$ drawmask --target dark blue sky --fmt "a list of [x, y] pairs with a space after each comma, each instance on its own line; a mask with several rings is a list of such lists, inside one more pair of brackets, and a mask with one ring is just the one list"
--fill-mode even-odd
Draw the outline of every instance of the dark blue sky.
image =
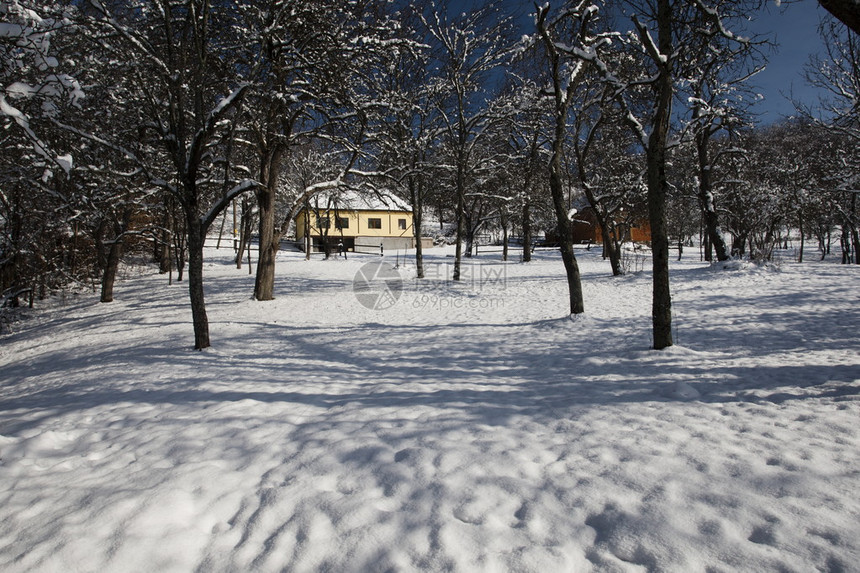
[[803, 69], [812, 54], [822, 50], [823, 42], [818, 33], [819, 17], [826, 12], [813, 0], [802, 0], [796, 3], [785, 4], [779, 9], [771, 2], [765, 11], [758, 15], [753, 26], [756, 32], [771, 35], [777, 43], [776, 51], [770, 55], [767, 68], [752, 80], [757, 89], [766, 99], [759, 104], [759, 110], [762, 114], [760, 122], [769, 123], [794, 113], [794, 106], [787, 98], [792, 97], [814, 107], [818, 98], [818, 93], [807, 85], [803, 77]]
[[[767, 68], [753, 79], [751, 84], [764, 98], [756, 107], [760, 122], [766, 124], [794, 114], [796, 109], [788, 98], [792, 97], [814, 107], [818, 98], [817, 92], [806, 85], [803, 75], [803, 67], [809, 60], [810, 55], [821, 50], [822, 41], [818, 33], [820, 16], [826, 13], [815, 0], [783, 0], [782, 7], [777, 7], [774, 0], [770, 0], [765, 8], [755, 16], [750, 25], [752, 32], [765, 35], [778, 44], [770, 55]], [[531, 33], [532, 21], [528, 15], [534, 12], [534, 2], [522, 0], [502, 0], [498, 2], [501, 12], [516, 15], [524, 33]], [[450, 5], [466, 8], [484, 3], [476, 0], [452, 0]]]

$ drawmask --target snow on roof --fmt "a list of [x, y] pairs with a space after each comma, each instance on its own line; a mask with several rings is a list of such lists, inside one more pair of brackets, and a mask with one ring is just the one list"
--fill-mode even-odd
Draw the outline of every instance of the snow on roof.
[[373, 190], [360, 192], [353, 190], [341, 190], [329, 193], [320, 193], [310, 199], [311, 204], [320, 208], [331, 208], [355, 210], [386, 211], [398, 211], [411, 212], [412, 209], [408, 202], [385, 190]]

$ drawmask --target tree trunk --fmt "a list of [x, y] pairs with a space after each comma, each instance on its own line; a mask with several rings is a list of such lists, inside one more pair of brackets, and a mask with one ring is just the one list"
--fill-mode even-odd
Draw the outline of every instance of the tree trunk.
[[95, 261], [97, 270], [103, 272], [107, 264], [107, 249], [105, 248], [104, 237], [107, 230], [107, 223], [106, 219], [102, 218], [93, 232], [93, 236], [95, 249]]
[[310, 209], [309, 205], [305, 207], [305, 223], [304, 227], [305, 231], [304, 235], [305, 251], [305, 259], [310, 260], [311, 256], [312, 244], [312, 240], [310, 234]]
[[107, 254], [103, 271], [100, 302], [105, 303], [113, 302], [113, 291], [117, 272], [122, 252], [122, 242], [119, 240], [114, 240], [111, 244]]
[[[559, 56], [544, 29], [544, 40], [552, 54], [552, 78], [555, 92], [554, 117], [551, 157], [549, 164], [549, 180], [552, 199], [555, 212], [562, 259], [565, 267], [569, 293], [570, 314], [579, 314], [584, 312], [584, 305], [580, 273], [574, 251], [569, 208], [565, 201], [564, 184], [565, 171], [563, 167], [564, 145], [567, 135], [567, 125], [571, 86], [565, 86], [564, 73]], [[538, 23], [540, 28], [544, 23]]]
[[715, 207], [713, 194], [710, 181], [710, 170], [700, 171], [700, 181], [699, 196], [700, 204], [703, 214], [705, 226], [705, 231], [708, 240], [709, 252], [712, 248], [716, 255], [718, 261], [725, 261], [730, 257], [718, 223], [718, 215]]
[[177, 270], [177, 281], [181, 283], [184, 279], [184, 277], [187, 249], [187, 243], [186, 238], [187, 228], [181, 231], [175, 230], [173, 235], [174, 241], [174, 247]]
[[854, 253], [854, 264], [860, 264], [860, 233], [855, 225], [851, 225], [850, 229], [851, 241]]
[[848, 222], [850, 229], [854, 251], [855, 264], [860, 265], [860, 232], [858, 232], [857, 219], [857, 193], [853, 193], [851, 203], [851, 215]]
[[246, 241], [250, 241], [251, 211], [246, 198], [243, 198], [241, 204], [241, 213], [239, 223], [239, 231], [238, 244], [235, 248], [235, 262], [237, 270], [242, 268], [242, 261], [246, 247]]
[[574, 251], [570, 222], [564, 198], [563, 177], [563, 171], [561, 162], [563, 138], [559, 131], [564, 131], [564, 117], [563, 115], [557, 126], [552, 159], [550, 163], [550, 186], [557, 219], [557, 230], [560, 242], [560, 248], [568, 282], [570, 310], [570, 314], [579, 314], [584, 312], [584, 304], [581, 285], [580, 273]]
[[456, 234], [455, 257], [453, 276], [453, 281], [459, 281], [461, 276], [461, 263], [463, 247], [465, 210], [465, 175], [463, 172], [462, 161], [459, 161], [456, 184], [457, 198], [456, 217], [457, 221]]
[[76, 220], [73, 224], [73, 241], [72, 248], [70, 254], [70, 260], [69, 264], [70, 268], [70, 273], [73, 277], [77, 275], [77, 254], [79, 249], [78, 245], [79, 225]]
[[743, 257], [746, 252], [746, 248], [747, 232], [740, 232], [736, 233], [733, 233], [732, 239], [732, 243], [731, 252], [733, 257]]
[[330, 260], [332, 253], [332, 249], [330, 240], [329, 236], [331, 224], [331, 217], [329, 217], [329, 226], [322, 228], [322, 234], [321, 238], [322, 244], [325, 260]]
[[252, 264], [251, 249], [251, 241], [249, 240], [246, 242], [247, 246], [247, 255], [248, 273], [249, 275], [253, 274]]
[[164, 209], [163, 228], [160, 234], [161, 240], [158, 246], [160, 252], [158, 257], [159, 265], [159, 273], [164, 274], [169, 273], [172, 269], [172, 258], [170, 252], [173, 239], [171, 231], [174, 229], [173, 220], [174, 216], [171, 199], [166, 199], [164, 203]]
[[[653, 269], [652, 312], [653, 347], [657, 350], [672, 346], [672, 326], [671, 297], [669, 275], [669, 241], [666, 214], [666, 202], [668, 191], [668, 183], [666, 173], [666, 155], [673, 94], [673, 86], [671, 74], [668, 64], [664, 63], [656, 81], [656, 97], [652, 131], [647, 145], [647, 167], [648, 207], [651, 230], [652, 265]], [[670, 0], [658, 0], [658, 41], [660, 53], [668, 58], [672, 52], [672, 10]]]
[[208, 319], [205, 307], [203, 281], [203, 250], [205, 237], [201, 222], [196, 213], [196, 209], [188, 208], [186, 212], [186, 217], [188, 248], [188, 278], [195, 343], [194, 350], [201, 350], [210, 346]]
[[805, 243], [804, 220], [802, 212], [801, 212], [798, 219], [800, 238], [800, 248], [798, 260], [799, 264], [803, 262]]
[[258, 263], [255, 283], [254, 298], [259, 301], [266, 301], [274, 299], [275, 263], [281, 234], [276, 230], [275, 221], [275, 213], [277, 184], [283, 152], [280, 145], [276, 145], [273, 149], [263, 157], [261, 168], [261, 182], [265, 186], [257, 190], [259, 225]]
[[621, 262], [621, 251], [620, 246], [613, 235], [606, 227], [602, 227], [604, 246], [604, 250], [605, 256], [609, 259], [613, 276], [621, 276], [625, 273]]
[[613, 230], [614, 224], [610, 223], [610, 219], [602, 207], [602, 203], [598, 201], [590, 187], [586, 183], [586, 178], [584, 170], [580, 166], [580, 182], [585, 192], [592, 209], [603, 240], [602, 253], [604, 259], [609, 258], [613, 276], [622, 276], [624, 273], [620, 258], [620, 249], [613, 235]]
[[245, 249], [244, 240], [245, 236], [244, 229], [244, 224], [240, 220], [240, 229], [241, 229], [238, 241], [238, 246], [234, 253], [235, 264], [238, 271], [242, 268], [242, 262], [243, 256]]
[[819, 0], [820, 5], [853, 31], [855, 34], [860, 35], [860, 2], [849, 0]]
[[527, 200], [523, 206], [522, 218], [523, 240], [523, 254], [522, 258], [523, 262], [531, 262], [531, 252], [532, 234], [531, 221], [530, 204]]
[[654, 145], [649, 145], [650, 150], [648, 160], [648, 202], [651, 238], [653, 277], [652, 294], [652, 324], [654, 349], [662, 349], [673, 345], [671, 327], [671, 298], [669, 278], [669, 241], [666, 222], [665, 209], [667, 189], [665, 175], [665, 149], [656, 149]]
[[216, 249], [220, 249], [220, 247], [222, 240], [224, 229], [226, 225], [227, 213], [225, 209], [222, 219], [216, 244]]
[[[703, 260], [710, 262], [713, 260], [713, 252], [710, 235], [707, 230], [702, 228], [704, 225], [704, 220], [702, 221], [703, 225], [700, 228], [700, 239], [703, 245]], [[704, 212], [703, 214], [703, 220], [704, 218]]]
[[416, 257], [417, 279], [424, 279], [423, 250], [422, 239], [423, 211], [423, 195], [418, 187], [419, 183], [415, 181], [415, 177], [408, 177], [408, 184], [411, 204], [413, 209], [413, 233], [416, 244]]
[[698, 192], [700, 207], [702, 211], [705, 227], [705, 231], [717, 257], [717, 261], [725, 261], [730, 257], [719, 225], [712, 184], [712, 168], [709, 155], [709, 144], [711, 135], [707, 126], [696, 134], [696, 146], [698, 162], [699, 187]]
[[477, 209], [477, 214], [475, 209], [476, 201], [472, 200], [469, 210], [464, 213], [464, 221], [466, 240], [465, 256], [469, 258], [478, 254], [478, 249], [477, 232], [481, 224], [482, 212], [482, 208]]
[[620, 248], [616, 239], [617, 233], [617, 226], [612, 220], [604, 202], [599, 199], [588, 184], [588, 177], [585, 165], [585, 151], [577, 150], [577, 174], [579, 178], [579, 182], [593, 211], [597, 223], [600, 229], [603, 242], [602, 254], [604, 259], [609, 258], [613, 276], [620, 276], [624, 274], [620, 259]]
[[504, 214], [504, 209], [501, 218], [501, 222], [503, 234], [502, 242], [503, 248], [502, 260], [507, 262], [508, 258], [508, 218], [506, 214]]

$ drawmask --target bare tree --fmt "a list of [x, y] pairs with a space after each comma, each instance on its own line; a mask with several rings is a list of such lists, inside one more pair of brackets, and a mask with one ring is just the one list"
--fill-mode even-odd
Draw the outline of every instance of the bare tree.
[[68, 69], [69, 63], [57, 57], [57, 44], [73, 35], [75, 31], [67, 20], [71, 9], [59, 2], [24, 0], [0, 0], [0, 19], [4, 25], [0, 37], [0, 123], [4, 130], [12, 129], [30, 143], [32, 153], [28, 161], [44, 168], [67, 174], [73, 163], [72, 155], [52, 148], [36, 125], [57, 116], [62, 107], [76, 104], [85, 96], [80, 84]]
[[[702, 52], [696, 59], [696, 66], [691, 70], [689, 88], [692, 113], [691, 126], [697, 160], [698, 184], [698, 196], [708, 242], [715, 252], [718, 261], [729, 259], [729, 253], [722, 235], [713, 187], [713, 181], [720, 157], [712, 155], [711, 144], [714, 137], [721, 132], [734, 132], [745, 124], [745, 112], [754, 100], [753, 94], [744, 88], [744, 82], [763, 68], [748, 68], [749, 62], [757, 55], [756, 44], [749, 40], [737, 42], [731, 40], [717, 28], [711, 27], [702, 37]], [[710, 248], [706, 252], [706, 260], [711, 260]]]
[[468, 180], [474, 167], [473, 151], [493, 119], [488, 112], [488, 75], [508, 58], [511, 48], [509, 37], [509, 19], [498, 19], [492, 5], [471, 12], [455, 15], [453, 7], [446, 12], [432, 11], [422, 17], [426, 30], [435, 43], [435, 55], [440, 63], [440, 74], [437, 80], [439, 87], [445, 94], [438, 105], [450, 157], [450, 168], [456, 199], [456, 216], [457, 229], [453, 280], [460, 280], [463, 244], [466, 234], [465, 217]]
[[[742, 44], [745, 39], [732, 33], [724, 24], [722, 14], [737, 14], [742, 6], [754, 6], [745, 0], [723, 0], [712, 6], [700, 0], [688, 0], [673, 3], [669, 0], [632, 0], [624, 3], [625, 11], [631, 15], [634, 31], [628, 35], [616, 35], [629, 49], [630, 56], [638, 61], [642, 73], [631, 81], [624, 80], [601, 54], [600, 35], [581, 36], [577, 42], [555, 43], [555, 49], [574, 59], [581, 68], [588, 62], [596, 69], [600, 78], [614, 90], [614, 96], [623, 116], [645, 151], [645, 176], [648, 192], [648, 207], [651, 236], [653, 276], [652, 293], [652, 334], [654, 349], [661, 349], [672, 345], [672, 320], [669, 272], [669, 238], [666, 217], [667, 198], [671, 186], [667, 174], [669, 152], [672, 146], [673, 102], [677, 93], [677, 86], [689, 81], [689, 71], [702, 63], [701, 55], [714, 48], [716, 39]], [[561, 11], [575, 22], [586, 22], [598, 9], [586, 0]], [[650, 104], [644, 107], [634, 105], [633, 95], [639, 95], [643, 87], [650, 89]]]
[[[139, 63], [139, 72], [127, 78], [138, 99], [135, 103], [147, 121], [139, 128], [152, 139], [162, 157], [145, 157], [116, 142], [104, 142], [138, 164], [152, 183], [174, 197], [183, 212], [188, 252], [188, 279], [196, 350], [210, 346], [209, 328], [203, 290], [203, 247], [207, 232], [220, 213], [239, 195], [255, 187], [257, 181], [247, 178], [233, 182], [227, 173], [224, 156], [214, 151], [216, 147], [225, 143], [233, 134], [231, 118], [251, 85], [250, 80], [255, 70], [233, 65], [238, 45], [253, 46], [244, 35], [245, 30], [230, 7], [204, 0], [185, 0], [169, 3], [158, 0], [141, 0], [112, 4], [98, 0], [89, 0], [89, 23], [100, 38], [100, 47], [112, 56]], [[173, 169], [169, 179], [160, 178], [155, 167], [165, 157]]]
[[840, 211], [844, 236], [842, 240], [844, 246], [853, 245], [855, 262], [860, 263], [860, 215], [857, 204], [860, 187], [860, 161], [855, 150], [860, 142], [860, 70], [860, 36], [831, 19], [825, 19], [821, 24], [820, 32], [826, 49], [823, 56], [813, 58], [806, 66], [805, 75], [810, 84], [821, 89], [825, 95], [820, 102], [821, 114], [813, 114], [811, 110], [800, 107], [803, 116], [817, 125], [819, 130], [830, 133], [827, 139], [839, 142], [830, 157], [834, 160], [829, 171], [829, 187], [835, 191], [839, 191], [842, 198], [833, 205]]
[[84, 96], [72, 58], [64, 58], [63, 53], [76, 34], [67, 19], [72, 9], [61, 2], [24, 0], [0, 0], [0, 156], [0, 236], [0, 305], [10, 296], [15, 303], [24, 294], [43, 296], [50, 289], [80, 280], [80, 265], [75, 252], [79, 227], [73, 221], [76, 190], [71, 182], [76, 141], [56, 131], [53, 121], [78, 105]]
[[[531, 262], [536, 212], [546, 203], [547, 143], [547, 128], [550, 108], [548, 98], [542, 96], [534, 80], [522, 79], [511, 87], [512, 111], [508, 116], [506, 127], [508, 134], [507, 140], [513, 164], [511, 182], [516, 192], [508, 209], [512, 223], [518, 222], [522, 232], [523, 253], [522, 262]], [[520, 67], [530, 66], [533, 62], [529, 60], [520, 60]], [[519, 212], [514, 211], [515, 206]]]
[[572, 147], [575, 160], [576, 179], [586, 198], [601, 232], [604, 258], [609, 260], [613, 276], [620, 276], [626, 272], [622, 254], [622, 244], [630, 239], [630, 228], [642, 220], [645, 193], [642, 177], [641, 154], [632, 153], [635, 143], [622, 118], [613, 109], [611, 100], [603, 99], [608, 90], [602, 89], [602, 94], [589, 102], [587, 99], [574, 121], [574, 139]]
[[417, 278], [424, 278], [423, 243], [426, 198], [432, 179], [432, 167], [429, 161], [432, 150], [439, 146], [440, 131], [437, 101], [439, 85], [432, 83], [431, 61], [426, 45], [414, 43], [421, 40], [421, 14], [427, 3], [409, 3], [400, 13], [402, 38], [399, 49], [390, 51], [385, 61], [386, 74], [374, 74], [372, 83], [373, 89], [383, 106], [374, 113], [371, 139], [377, 171], [375, 180], [383, 187], [391, 186], [408, 201], [413, 211], [413, 234], [415, 241]]
[[255, 299], [271, 300], [274, 296], [275, 257], [286, 226], [277, 224], [276, 216], [279, 179], [283, 162], [293, 147], [315, 136], [338, 141], [348, 154], [358, 151], [363, 142], [369, 112], [365, 86], [370, 69], [397, 42], [388, 42], [394, 25], [371, 3], [359, 3], [336, 0], [310, 3], [297, 0], [279, 1], [265, 0], [256, 12], [254, 20], [262, 31], [263, 65], [251, 96], [252, 136], [259, 162], [260, 186], [256, 188], [259, 218], [259, 259], [255, 284]]
[[568, 136], [567, 132], [568, 118], [574, 93], [588, 62], [580, 56], [580, 50], [593, 50], [606, 42], [606, 38], [593, 38], [589, 27], [596, 13], [596, 7], [588, 0], [563, 8], [555, 18], [550, 19], [550, 5], [546, 4], [538, 10], [536, 21], [538, 36], [546, 53], [549, 66], [549, 95], [553, 100], [552, 121], [553, 134], [548, 137], [552, 152], [549, 163], [549, 182], [556, 215], [558, 233], [562, 257], [566, 272], [569, 294], [570, 314], [579, 314], [585, 312], [579, 267], [574, 253], [570, 209], [565, 200], [565, 142]]

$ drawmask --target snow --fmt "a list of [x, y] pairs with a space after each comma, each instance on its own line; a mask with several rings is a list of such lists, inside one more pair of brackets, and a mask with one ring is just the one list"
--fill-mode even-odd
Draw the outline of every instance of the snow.
[[19, 122], [26, 122], [26, 119], [23, 113], [9, 104], [5, 97], [0, 93], [0, 112], [4, 115], [12, 118]]
[[11, 96], [20, 97], [30, 97], [38, 93], [38, 89], [23, 82], [14, 82], [7, 86], [5, 92]]
[[379, 189], [358, 191], [351, 189], [338, 189], [334, 191], [317, 193], [311, 203], [322, 208], [329, 206], [333, 208], [357, 210], [400, 211], [411, 212], [412, 208], [409, 203], [389, 191]]
[[[303, 261], [301, 253], [279, 252], [275, 302], [251, 301], [253, 277], [231, 265], [232, 250], [207, 248], [206, 287], [213, 348], [193, 352], [187, 287], [154, 272], [127, 269], [110, 305], [98, 304], [95, 294], [71, 295], [13, 325], [0, 343], [0, 571], [28, 571], [670, 571], [851, 571], [860, 557], [858, 426], [860, 378], [858, 268], [831, 263], [709, 266], [692, 257], [672, 266], [676, 343], [664, 351], [649, 350], [650, 278], [648, 271], [613, 279], [597, 250], [578, 250], [588, 313], [574, 320], [565, 315], [568, 296], [559, 254], [538, 250], [534, 262], [501, 264], [496, 253], [485, 253], [464, 267], [465, 284], [450, 284], [450, 250], [428, 249], [428, 280], [417, 284], [411, 263], [395, 256]], [[398, 262], [403, 288], [394, 305], [377, 311], [360, 304], [352, 292], [353, 279], [365, 263]]]
[[55, 160], [60, 167], [65, 171], [68, 176], [73, 166], [73, 157], [69, 154], [64, 154], [55, 158]]

